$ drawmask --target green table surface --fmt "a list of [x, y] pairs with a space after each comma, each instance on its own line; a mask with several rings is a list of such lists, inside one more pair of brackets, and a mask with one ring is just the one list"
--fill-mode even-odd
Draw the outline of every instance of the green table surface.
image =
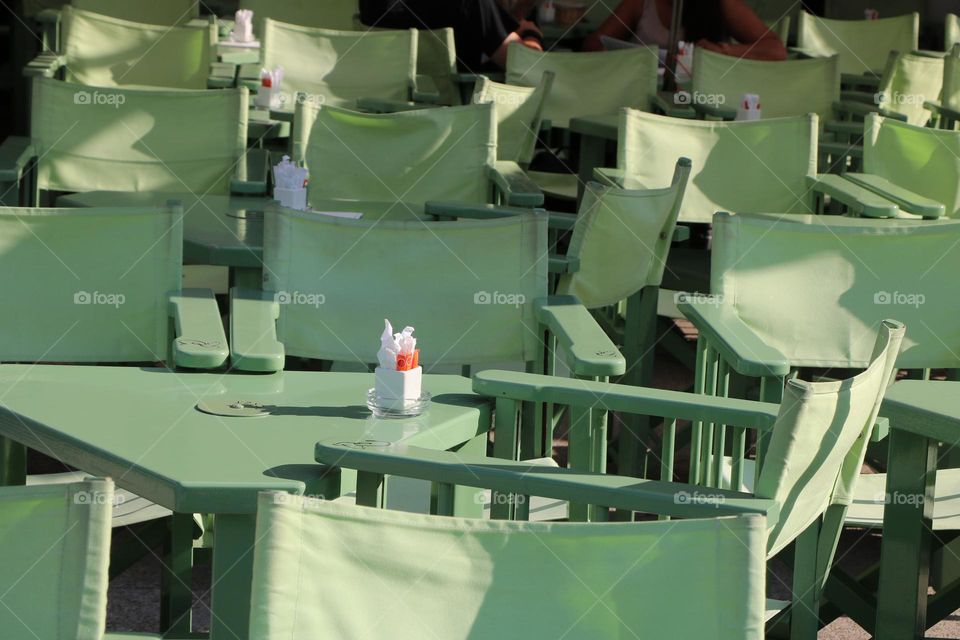
[[960, 439], [960, 382], [943, 381], [903, 380], [893, 385], [887, 392], [882, 406], [881, 415], [889, 418], [891, 427], [949, 444], [956, 444]]
[[[267, 375], [174, 372], [164, 369], [102, 366], [4, 365], [0, 367], [0, 434], [96, 476], [111, 477], [120, 486], [179, 513], [254, 513], [258, 491], [277, 490], [298, 493], [323, 493], [327, 483], [313, 457], [316, 441], [329, 439], [399, 441], [445, 451], [488, 429], [490, 416], [489, 401], [471, 392], [471, 380], [459, 376], [425, 375], [423, 388], [434, 395], [429, 411], [416, 418], [393, 420], [374, 419], [364, 403], [367, 390], [374, 385], [371, 373], [283, 372]], [[202, 412], [196, 406], [199, 401], [260, 402], [270, 414], [257, 417], [225, 417]]]
[[[266, 197], [203, 195], [184, 193], [95, 191], [62, 196], [57, 201], [58, 206], [71, 207], [138, 206], [163, 206], [170, 200], [179, 200], [184, 205], [184, 247], [183, 258], [185, 264], [226, 266], [258, 269], [262, 267], [262, 247], [264, 218], [279, 207], [278, 202]], [[318, 201], [312, 205], [315, 210], [363, 213], [365, 218], [403, 220], [411, 220], [415, 211], [419, 217], [420, 209], [401, 203], [366, 201], [331, 201]]]

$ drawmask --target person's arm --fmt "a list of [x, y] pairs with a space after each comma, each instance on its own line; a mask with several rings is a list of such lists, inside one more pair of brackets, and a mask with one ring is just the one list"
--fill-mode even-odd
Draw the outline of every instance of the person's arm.
[[517, 30], [508, 34], [499, 47], [490, 55], [490, 59], [497, 65], [502, 68], [506, 67], [507, 52], [510, 44], [516, 42], [539, 51], [543, 51], [542, 40], [542, 34], [539, 29], [533, 22], [522, 20]]
[[701, 40], [695, 44], [706, 49], [728, 55], [750, 59], [765, 60], [786, 60], [786, 48], [778, 36], [766, 26], [763, 22], [743, 0], [720, 0], [724, 21], [731, 36], [736, 40], [738, 44], [727, 44]]
[[600, 51], [604, 49], [601, 37], [605, 36], [624, 40], [628, 40], [633, 35], [633, 30], [640, 20], [643, 10], [644, 4], [643, 0], [623, 0], [614, 11], [600, 26], [596, 31], [586, 38], [583, 44], [583, 51]]

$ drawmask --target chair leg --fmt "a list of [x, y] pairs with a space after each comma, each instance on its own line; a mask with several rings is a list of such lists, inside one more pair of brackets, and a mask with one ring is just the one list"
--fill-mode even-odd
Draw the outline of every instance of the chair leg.
[[795, 548], [794, 574], [792, 588], [793, 594], [790, 617], [790, 640], [816, 640], [819, 627], [819, 612], [820, 589], [817, 564], [820, 528], [819, 519], [797, 537], [794, 542]]
[[161, 627], [167, 634], [190, 634], [192, 625], [192, 603], [193, 535], [194, 531], [193, 514], [182, 514], [176, 513], [169, 519], [169, 534], [164, 542], [164, 569], [161, 576]]
[[[648, 287], [628, 298], [623, 339], [623, 354], [626, 360], [627, 370], [621, 382], [635, 386], [648, 386], [652, 383], [656, 340], [656, 316], [658, 292], [658, 287]], [[645, 449], [644, 439], [650, 436], [651, 420], [649, 416], [629, 415], [622, 417], [622, 421], [618, 449], [618, 471], [621, 476], [637, 476], [640, 468], [640, 455]]]
[[0, 437], [0, 486], [9, 486], [24, 485], [26, 481], [26, 447], [8, 438]]

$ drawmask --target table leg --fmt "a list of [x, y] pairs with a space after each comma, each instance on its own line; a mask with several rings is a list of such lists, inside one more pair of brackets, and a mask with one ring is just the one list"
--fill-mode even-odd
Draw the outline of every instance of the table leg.
[[232, 270], [231, 286], [239, 288], [255, 290], [261, 290], [263, 286], [262, 275], [262, 269], [258, 267], [234, 267]]
[[0, 486], [11, 486], [24, 485], [26, 480], [26, 447], [6, 437], [0, 437]]
[[898, 640], [919, 639], [925, 636], [930, 545], [937, 449], [937, 443], [924, 437], [896, 429], [896, 425], [892, 425], [889, 446], [890, 455], [887, 478], [887, 503], [884, 510], [884, 517], [876, 630], [876, 640]]
[[581, 134], [579, 146], [578, 177], [578, 203], [582, 198], [584, 190], [586, 184], [593, 180], [593, 170], [604, 165], [607, 140], [594, 136], [585, 135]]
[[255, 514], [217, 514], [215, 518], [213, 559], [211, 621], [210, 640], [246, 640], [249, 636], [249, 622], [256, 520]]

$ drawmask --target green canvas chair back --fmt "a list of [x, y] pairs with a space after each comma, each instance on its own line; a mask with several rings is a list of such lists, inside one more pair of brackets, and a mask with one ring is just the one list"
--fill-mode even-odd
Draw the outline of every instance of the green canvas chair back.
[[316, 103], [336, 106], [355, 107], [357, 98], [377, 98], [396, 101], [408, 101], [415, 73], [417, 49], [416, 31], [387, 30], [362, 32], [338, 31], [293, 25], [268, 19], [263, 24], [262, 41], [264, 66], [268, 68], [284, 67], [284, 74], [281, 89], [289, 97], [300, 91]]
[[554, 126], [566, 128], [572, 117], [614, 113], [624, 107], [648, 109], [657, 88], [658, 54], [656, 48], [642, 47], [600, 52], [540, 52], [516, 43], [508, 48], [506, 83], [533, 87], [538, 86], [545, 71], [554, 72], [555, 78], [543, 114]]
[[691, 177], [684, 196], [679, 218], [681, 222], [709, 223], [716, 211], [748, 212], [771, 211], [786, 213], [812, 213], [812, 200], [808, 194], [807, 178], [816, 175], [817, 161], [818, 117], [813, 114], [788, 118], [777, 118], [748, 122], [727, 122], [688, 120], [643, 113], [635, 110], [624, 110], [621, 116], [618, 167], [623, 170], [625, 189], [655, 188], [669, 182], [673, 166], [680, 157], [689, 157], [692, 164]]
[[728, 107], [736, 105], [745, 93], [759, 94], [764, 118], [804, 115], [808, 113], [817, 113], [823, 120], [832, 117], [833, 103], [839, 99], [840, 71], [837, 57], [775, 61], [750, 60], [716, 53], [697, 46], [694, 52], [692, 91], [696, 99], [712, 100]]
[[0, 362], [154, 362], [167, 359], [173, 337], [170, 326], [169, 295], [181, 289], [182, 237], [182, 208], [161, 210], [124, 208], [106, 209], [42, 209], [0, 208], [0, 288], [8, 310], [0, 321]]
[[433, 30], [418, 30], [416, 74], [424, 75], [432, 79], [440, 95], [440, 104], [447, 105], [461, 105], [461, 97], [460, 90], [457, 80], [457, 59], [454, 32], [452, 28], [444, 28]]
[[244, 159], [247, 129], [248, 93], [246, 89], [209, 91], [151, 90], [124, 88], [102, 89], [37, 77], [33, 82], [31, 137], [38, 157], [37, 180], [40, 189], [77, 192], [95, 190], [227, 193], [231, 179]]
[[557, 293], [575, 295], [585, 307], [594, 308], [618, 303], [648, 286], [660, 286], [674, 230], [690, 172], [690, 160], [680, 159], [669, 187], [634, 191], [604, 187], [594, 183], [587, 184], [566, 256], [579, 259], [579, 269], [573, 273], [563, 275], [558, 284]]
[[838, 56], [841, 73], [861, 74], [869, 72], [880, 73], [884, 68], [891, 51], [907, 53], [918, 49], [919, 25], [919, 13], [894, 16], [883, 15], [879, 20], [865, 20], [862, 12], [857, 20], [835, 20], [814, 16], [804, 10], [799, 13], [798, 48], [808, 55], [818, 57]]
[[110, 480], [89, 480], [76, 483], [33, 486], [0, 487], [0, 591], [3, 595], [3, 605], [0, 609], [0, 627], [7, 640], [28, 640], [62, 638], [81, 640], [101, 640], [105, 631], [113, 490]]
[[960, 217], [960, 132], [920, 127], [872, 114], [865, 121], [863, 168], [865, 172], [878, 175], [917, 194], [930, 198], [945, 205], [947, 217]]
[[334, 30], [355, 30], [358, 26], [357, 17], [359, 10], [358, 0], [240, 0], [238, 8], [253, 10], [255, 25], [261, 25], [263, 20], [267, 18], [284, 23], [301, 26]]
[[[390, 318], [398, 332], [405, 325], [414, 326], [421, 345], [421, 361], [424, 365], [530, 361], [537, 356], [537, 338], [533, 302], [547, 294], [546, 217], [540, 214], [528, 214], [490, 221], [432, 222], [424, 221], [348, 220], [304, 212], [284, 211], [272, 216], [264, 231], [264, 290], [274, 292], [281, 303], [276, 333], [289, 354], [326, 360], [375, 363], [384, 318]], [[297, 304], [298, 300], [319, 302], [323, 304]]]
[[420, 203], [430, 200], [443, 200], [484, 203], [490, 200], [489, 166], [495, 162], [496, 140], [493, 107], [489, 104], [411, 111], [388, 114], [365, 114], [326, 106], [321, 108], [305, 102], [297, 105], [297, 115], [313, 121], [307, 141], [300, 139], [296, 146], [310, 171], [309, 199], [357, 199], [361, 194], [365, 200]]
[[168, 26], [182, 24], [199, 17], [199, 10], [201, 3], [197, 0], [72, 0], [71, 5], [78, 9], [133, 22], [162, 25]]
[[[764, 583], [763, 518], [758, 516], [629, 523], [542, 523], [477, 520], [391, 511], [273, 494], [261, 494], [258, 507], [251, 618], [251, 637], [263, 640], [326, 635], [372, 639], [473, 638], [515, 637], [519, 628], [538, 638], [603, 639], [638, 637], [760, 640], [763, 636]], [[696, 602], [696, 615], [689, 615], [689, 602]]]
[[166, 26], [132, 22], [76, 9], [68, 5], [61, 10], [61, 27], [66, 64], [65, 79], [70, 82], [96, 86], [138, 85], [190, 89], [206, 89], [210, 66], [210, 34], [207, 28], [180, 26]]
[[924, 101], [938, 101], [943, 85], [945, 69], [945, 57], [908, 53], [898, 53], [892, 52], [885, 67], [878, 89], [878, 103], [881, 108], [906, 116], [908, 123], [924, 127], [932, 116], [932, 112], [924, 107]]
[[960, 110], [960, 43], [953, 45], [943, 60], [943, 77], [940, 100], [941, 104], [946, 107], [955, 110]]
[[761, 341], [780, 352], [793, 367], [864, 368], [871, 360], [872, 337], [883, 318], [894, 317], [910, 327], [898, 365], [910, 369], [960, 367], [960, 330], [952, 302], [960, 295], [955, 275], [960, 267], [960, 221], [872, 220], [829, 216], [717, 214], [714, 221], [711, 290], [738, 321], [746, 325]]
[[494, 82], [485, 76], [478, 76], [472, 103], [488, 103], [493, 104], [497, 120], [497, 159], [529, 164], [533, 157], [543, 116], [544, 106], [549, 97], [552, 86], [554, 75], [548, 72], [543, 74], [539, 85], [535, 88]]
[[792, 379], [786, 382], [777, 420], [771, 431], [771, 439], [754, 493], [758, 497], [776, 500], [781, 506], [778, 520], [771, 529], [767, 545], [771, 556], [781, 550], [821, 516], [832, 505], [849, 505], [885, 390], [895, 377], [895, 362], [906, 329], [903, 324], [891, 321], [880, 322], [879, 330], [866, 331], [860, 338], [868, 340], [869, 363], [865, 371], [850, 379], [815, 383]]
[[945, 16], [945, 50], [949, 51], [954, 45], [960, 43], [960, 17], [952, 13]]

